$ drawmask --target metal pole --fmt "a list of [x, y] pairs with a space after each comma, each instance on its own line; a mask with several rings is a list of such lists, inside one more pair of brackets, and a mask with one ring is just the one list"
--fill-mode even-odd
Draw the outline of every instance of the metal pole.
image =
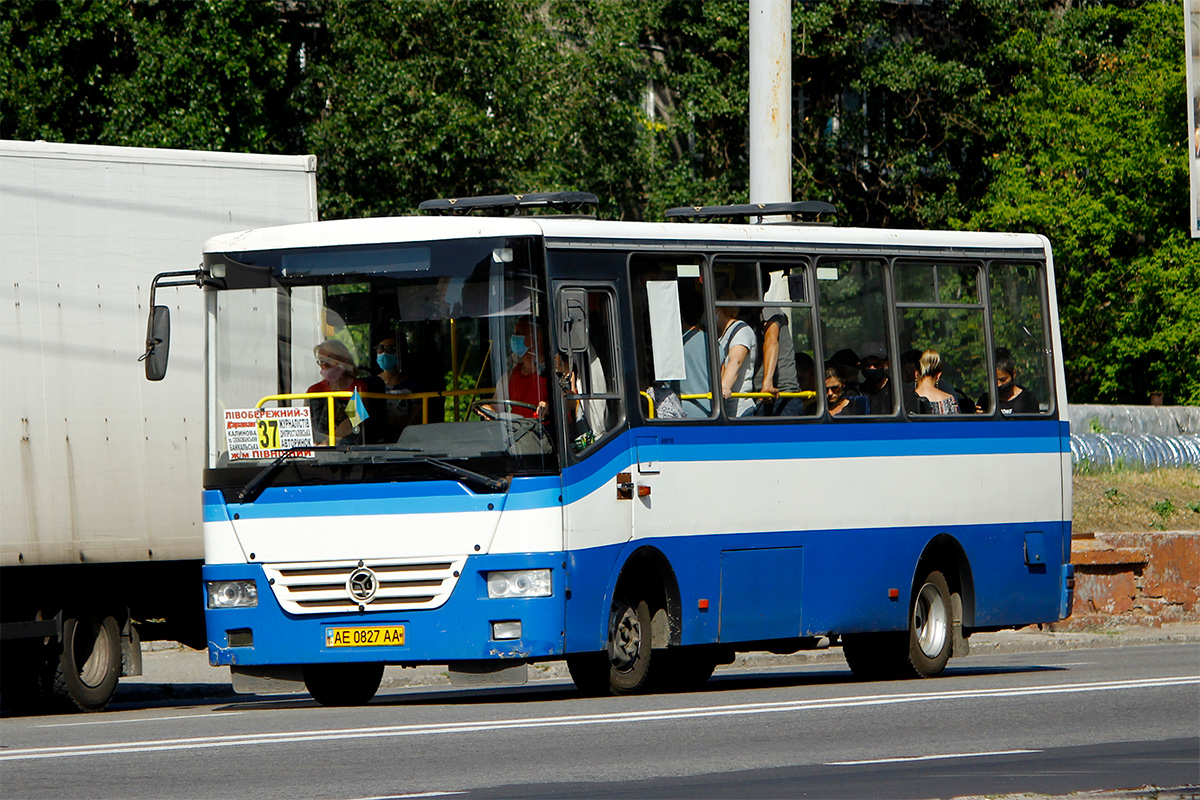
[[749, 60], [750, 203], [791, 202], [791, 0], [749, 0]]

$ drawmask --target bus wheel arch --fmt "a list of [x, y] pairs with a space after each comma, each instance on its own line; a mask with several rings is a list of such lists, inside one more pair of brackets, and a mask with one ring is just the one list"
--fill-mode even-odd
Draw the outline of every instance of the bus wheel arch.
[[976, 601], [973, 573], [964, 549], [958, 540], [948, 534], [942, 533], [930, 540], [918, 561], [913, 577], [910, 595], [910, 614], [931, 573], [939, 573], [943, 577], [950, 597], [953, 656], [965, 656], [968, 651], [964, 630], [969, 631], [974, 625]]
[[576, 685], [584, 694], [634, 694], [652, 688], [651, 672], [654, 651], [680, 642], [680, 609], [678, 585], [674, 573], [664, 555], [654, 547], [640, 547], [625, 560], [611, 592], [605, 634], [605, 651], [598, 653], [567, 654], [567, 666]]

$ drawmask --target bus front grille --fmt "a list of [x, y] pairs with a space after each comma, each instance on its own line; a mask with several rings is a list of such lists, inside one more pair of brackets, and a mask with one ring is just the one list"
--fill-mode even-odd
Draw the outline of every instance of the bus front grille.
[[[263, 568], [276, 598], [285, 611], [295, 614], [359, 611], [360, 602], [366, 611], [405, 611], [437, 608], [446, 602], [454, 588], [466, 561], [465, 557], [428, 561], [353, 561], [265, 564]], [[376, 592], [369, 601], [362, 602], [353, 598], [348, 588], [349, 579], [362, 566], [375, 573]]]

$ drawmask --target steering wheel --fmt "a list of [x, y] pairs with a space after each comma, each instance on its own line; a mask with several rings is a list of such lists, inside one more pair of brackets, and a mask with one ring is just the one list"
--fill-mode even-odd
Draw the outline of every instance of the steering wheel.
[[493, 398], [485, 400], [477, 400], [470, 405], [468, 413], [474, 412], [484, 419], [489, 420], [513, 420], [529, 418], [513, 411], [499, 411], [488, 407], [497, 405], [512, 408], [525, 408], [534, 412], [532, 418], [537, 419], [538, 407], [529, 403], [507, 399]]

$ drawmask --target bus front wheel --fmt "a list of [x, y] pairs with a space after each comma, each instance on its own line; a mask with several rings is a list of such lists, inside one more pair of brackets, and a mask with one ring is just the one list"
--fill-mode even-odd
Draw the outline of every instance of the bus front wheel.
[[647, 688], [652, 649], [652, 637], [651, 616], [647, 602], [643, 599], [624, 599], [618, 598], [611, 609], [606, 651], [599, 653], [583, 653], [569, 654], [566, 658], [568, 669], [577, 688], [586, 695], [621, 695], [638, 693]]
[[368, 663], [349, 663], [345, 664], [313, 664], [304, 666], [303, 673], [305, 686], [313, 698], [322, 706], [359, 706], [367, 704], [375, 695], [381, 682], [384, 669], [384, 664]]

